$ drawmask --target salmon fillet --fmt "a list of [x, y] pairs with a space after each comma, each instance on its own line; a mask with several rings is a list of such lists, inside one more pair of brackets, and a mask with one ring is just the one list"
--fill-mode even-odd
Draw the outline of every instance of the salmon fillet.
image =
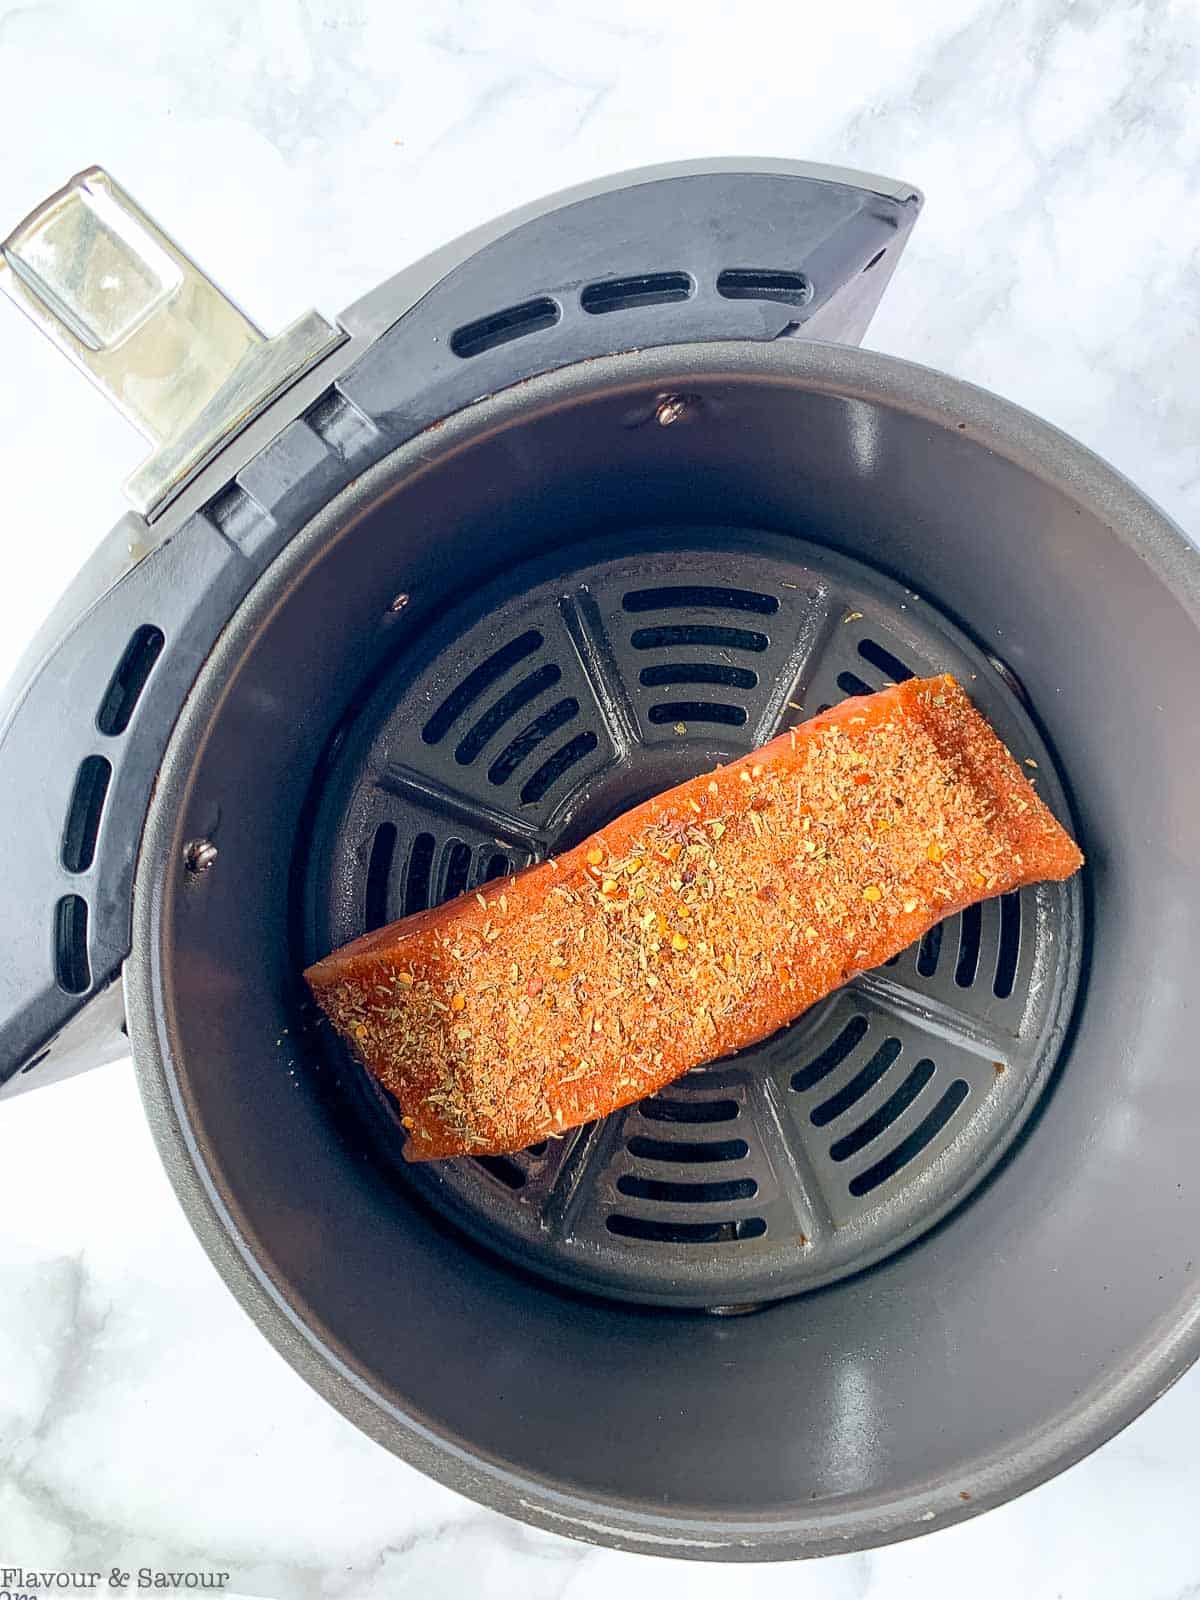
[[751, 755], [664, 793], [633, 809], [563, 855], [360, 938], [307, 969], [306, 977], [321, 1007], [400, 1106], [411, 1160], [514, 1151], [649, 1095], [694, 1067], [764, 1039], [845, 981], [899, 953], [941, 919], [975, 901], [1042, 880], [1067, 878], [1082, 865], [1082, 855], [953, 677], [911, 681], [845, 702], [778, 737]]

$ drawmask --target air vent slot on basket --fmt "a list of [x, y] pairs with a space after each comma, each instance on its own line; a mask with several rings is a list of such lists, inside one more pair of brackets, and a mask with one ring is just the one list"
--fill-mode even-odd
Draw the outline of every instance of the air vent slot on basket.
[[558, 323], [562, 315], [560, 306], [550, 297], [539, 297], [493, 313], [456, 329], [450, 336], [450, 348], [456, 356], [468, 359], [512, 341], [551, 327]]
[[628, 1152], [639, 1159], [691, 1165], [744, 1159], [749, 1152], [749, 1144], [743, 1139], [678, 1141], [635, 1135], [627, 1141]]
[[742, 706], [716, 702], [690, 701], [661, 702], [651, 706], [648, 712], [648, 720], [654, 725], [671, 724], [687, 724], [693, 722], [712, 723], [739, 727], [744, 725], [748, 719], [747, 709]]
[[388, 901], [390, 880], [396, 851], [397, 829], [392, 822], [384, 822], [377, 829], [372, 842], [367, 871], [364, 912], [364, 932], [370, 932], [388, 923]]
[[843, 1062], [866, 1036], [869, 1026], [868, 1018], [860, 1014], [851, 1017], [832, 1041], [810, 1063], [792, 1075], [791, 1086], [795, 1092], [805, 1092], [813, 1088]]
[[968, 1082], [957, 1078], [946, 1090], [930, 1112], [901, 1142], [877, 1162], [852, 1178], [848, 1186], [851, 1194], [858, 1198], [868, 1193], [893, 1177], [912, 1161], [941, 1133], [970, 1092]]
[[642, 613], [666, 610], [726, 609], [763, 615], [774, 615], [779, 609], [779, 600], [772, 595], [728, 587], [697, 585], [681, 585], [629, 591], [624, 595], [622, 605], [626, 613]]
[[814, 1126], [822, 1127], [841, 1116], [868, 1093], [882, 1078], [901, 1054], [902, 1042], [893, 1036], [883, 1042], [857, 1074], [835, 1094], [814, 1108], [810, 1114], [810, 1120]]
[[720, 649], [735, 649], [758, 653], [765, 652], [769, 647], [769, 638], [760, 632], [726, 627], [695, 624], [681, 624], [635, 629], [631, 636], [631, 646], [637, 650], [685, 647], [710, 647]]
[[471, 849], [460, 840], [450, 840], [444, 849], [444, 875], [441, 897], [443, 901], [455, 898], [466, 890], [468, 885], [471, 861]]
[[405, 884], [404, 909], [406, 916], [427, 909], [430, 901], [430, 890], [435, 847], [435, 839], [431, 833], [423, 832], [415, 836], [410, 852]]
[[105, 691], [96, 719], [100, 732], [107, 736], [117, 736], [124, 732], [164, 645], [164, 634], [158, 627], [147, 624], [138, 628], [131, 638]]
[[531, 629], [511, 641], [480, 664], [449, 694], [423, 728], [422, 737], [426, 744], [438, 744], [461, 715], [485, 693], [488, 687], [518, 663], [542, 647], [545, 639], [539, 630]]
[[93, 863], [101, 817], [112, 774], [111, 763], [100, 755], [91, 755], [82, 762], [78, 771], [68, 812], [62, 843], [62, 862], [68, 872], [78, 873], [88, 870]]
[[695, 1124], [716, 1123], [735, 1120], [739, 1114], [738, 1101], [731, 1099], [694, 1099], [684, 1100], [656, 1097], [641, 1102], [638, 1109], [641, 1116], [652, 1121], [682, 1124]]
[[87, 946], [88, 928], [88, 909], [86, 901], [80, 895], [73, 894], [62, 897], [58, 902], [55, 910], [54, 944], [56, 977], [61, 989], [69, 994], [78, 995], [86, 992], [90, 988], [91, 978]]
[[599, 742], [597, 734], [589, 730], [576, 736], [563, 746], [536, 771], [520, 790], [522, 804], [530, 804], [538, 802], [568, 770], [596, 749]]
[[955, 984], [961, 988], [970, 988], [974, 982], [978, 971], [982, 925], [982, 906], [977, 903], [967, 907], [961, 914], [959, 949], [955, 972]]
[[861, 640], [857, 647], [859, 655], [882, 673], [887, 680], [896, 683], [904, 682], [914, 677], [915, 673], [898, 658], [874, 640], [867, 638]]
[[518, 768], [546, 738], [574, 719], [579, 711], [579, 702], [573, 697], [565, 697], [550, 707], [511, 740], [489, 767], [488, 778], [491, 784], [499, 786], [507, 782]]
[[455, 751], [455, 759], [461, 765], [471, 764], [491, 740], [515, 715], [547, 689], [558, 683], [562, 677], [561, 669], [553, 663], [546, 663], [523, 679], [492, 705], [461, 740]]
[[722, 271], [717, 278], [717, 293], [727, 299], [750, 299], [803, 307], [812, 299], [813, 293], [811, 282], [804, 274], [793, 271], [773, 269], [734, 268]]
[[527, 1176], [523, 1168], [515, 1161], [505, 1156], [484, 1156], [475, 1158], [478, 1165], [509, 1189], [515, 1191], [524, 1187], [527, 1181]]
[[934, 978], [938, 968], [943, 940], [945, 923], [938, 923], [924, 934], [919, 943], [916, 961], [916, 968], [919, 975], [925, 978]]
[[617, 1181], [618, 1191], [625, 1196], [669, 1204], [715, 1204], [753, 1198], [758, 1194], [758, 1183], [751, 1177], [700, 1183], [651, 1179], [634, 1174], [623, 1174]]
[[886, 1101], [881, 1105], [856, 1128], [837, 1140], [830, 1148], [830, 1158], [836, 1162], [841, 1162], [856, 1154], [884, 1132], [906, 1111], [937, 1071], [931, 1058], [922, 1058]]
[[508, 874], [512, 869], [510, 861], [507, 855], [499, 853], [493, 853], [488, 860], [482, 878], [482, 882], [492, 882]]
[[766, 1235], [767, 1227], [764, 1218], [754, 1217], [710, 1223], [692, 1223], [663, 1221], [612, 1213], [606, 1219], [606, 1229], [616, 1235], [648, 1242], [688, 1244], [712, 1244], [758, 1238]]
[[594, 315], [687, 300], [694, 291], [694, 283], [688, 272], [670, 271], [592, 282], [581, 291], [580, 302], [584, 311]]
[[856, 675], [848, 671], [844, 671], [838, 674], [836, 682], [839, 689], [847, 696], [857, 696], [868, 695], [874, 692], [870, 685]]
[[758, 684], [758, 674], [751, 670], [729, 666], [722, 663], [682, 663], [666, 663], [641, 669], [639, 677], [642, 686], [649, 687], [700, 683], [747, 690], [754, 690]]
[[1005, 999], [1011, 996], [1014, 987], [1019, 955], [1021, 935], [1021, 905], [1019, 892], [1011, 892], [1000, 897], [1000, 933], [993, 992], [997, 998]]

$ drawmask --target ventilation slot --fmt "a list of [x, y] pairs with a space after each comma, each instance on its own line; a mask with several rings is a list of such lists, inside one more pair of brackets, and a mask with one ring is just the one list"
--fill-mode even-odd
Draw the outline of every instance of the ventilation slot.
[[468, 885], [471, 860], [471, 852], [468, 846], [460, 841], [452, 841], [447, 845], [444, 855], [444, 879], [441, 897], [443, 901], [453, 899], [465, 891]]
[[742, 706], [712, 702], [663, 702], [650, 707], [648, 714], [649, 723], [657, 725], [696, 722], [713, 723], [739, 727], [745, 724], [748, 718], [747, 709]]
[[832, 1042], [806, 1066], [795, 1073], [791, 1080], [791, 1086], [794, 1091], [803, 1093], [813, 1088], [845, 1060], [866, 1035], [869, 1027], [868, 1020], [864, 1015], [856, 1015], [850, 1019]]
[[394, 824], [386, 822], [379, 826], [373, 839], [368, 865], [364, 905], [365, 925], [364, 931], [369, 932], [388, 923], [388, 893], [396, 846], [397, 830]]
[[589, 731], [580, 734], [566, 744], [534, 773], [521, 790], [521, 803], [528, 804], [538, 802], [563, 774], [597, 747], [599, 741], [595, 733]]
[[631, 1155], [641, 1159], [671, 1163], [696, 1164], [741, 1160], [749, 1153], [749, 1145], [744, 1139], [733, 1139], [689, 1142], [654, 1139], [637, 1134], [626, 1142]]
[[977, 903], [966, 908], [961, 915], [959, 949], [955, 972], [955, 982], [959, 988], [970, 988], [975, 981], [979, 960], [982, 922], [982, 907]]
[[916, 965], [918, 974], [925, 978], [932, 978], [936, 973], [938, 967], [943, 939], [944, 924], [939, 923], [925, 933], [919, 944]]
[[623, 598], [623, 609], [628, 613], [641, 613], [675, 609], [721, 609], [748, 612], [765, 616], [774, 614], [780, 609], [777, 597], [757, 592], [714, 586], [673, 586], [627, 592]]
[[641, 669], [640, 683], [646, 687], [697, 683], [718, 685], [752, 691], [758, 684], [758, 674], [751, 670], [714, 663], [670, 663]]
[[887, 680], [897, 683], [909, 680], [915, 676], [914, 672], [895, 656], [872, 639], [862, 639], [857, 647], [860, 656], [880, 671]]
[[617, 1187], [621, 1194], [650, 1201], [674, 1204], [702, 1204], [725, 1203], [756, 1197], [758, 1190], [757, 1182], [751, 1177], [708, 1183], [669, 1182], [627, 1174], [618, 1178]]
[[475, 1158], [478, 1165], [507, 1188], [514, 1191], [524, 1187], [528, 1177], [523, 1169], [514, 1161], [504, 1156], [484, 1156]]
[[769, 647], [769, 637], [755, 631], [707, 625], [683, 624], [635, 629], [631, 636], [632, 648], [639, 650], [695, 646], [722, 649], [734, 649], [757, 653], [765, 652]]
[[505, 784], [520, 765], [542, 741], [574, 718], [579, 710], [579, 703], [574, 697], [567, 697], [549, 708], [510, 742], [491, 765], [488, 772], [489, 781], [496, 786]]
[[642, 1102], [639, 1107], [640, 1116], [652, 1121], [681, 1124], [695, 1124], [714, 1123], [735, 1120], [739, 1114], [738, 1102], [731, 1099], [697, 1100], [666, 1099], [656, 1097]]
[[91, 981], [87, 947], [88, 909], [85, 900], [78, 895], [71, 894], [60, 899], [56, 907], [54, 940], [56, 976], [60, 988], [67, 993], [76, 995], [87, 992]]
[[727, 299], [745, 299], [771, 302], [802, 307], [812, 299], [812, 285], [805, 275], [794, 271], [740, 268], [722, 270], [717, 279], [717, 293]]
[[836, 1162], [845, 1161], [863, 1149], [896, 1121], [913, 1102], [934, 1075], [936, 1065], [928, 1058], [921, 1058], [904, 1081], [884, 1103], [853, 1131], [835, 1142], [830, 1149], [830, 1158]]
[[111, 764], [102, 756], [94, 755], [86, 758], [79, 768], [68, 813], [62, 845], [62, 862], [67, 871], [74, 873], [86, 871], [93, 863], [100, 821], [112, 773]]
[[866, 682], [854, 674], [848, 671], [844, 671], [838, 675], [836, 682], [839, 689], [847, 696], [857, 696], [868, 695], [874, 692]]
[[809, 1117], [814, 1126], [822, 1127], [836, 1119], [866, 1095], [885, 1074], [899, 1056], [902, 1048], [901, 1041], [892, 1036], [883, 1042], [863, 1068], [837, 1093], [813, 1109]]
[[599, 314], [683, 301], [692, 295], [695, 286], [689, 274], [678, 271], [633, 276], [589, 284], [582, 290], [580, 302], [585, 312]]
[[455, 751], [455, 759], [461, 765], [469, 765], [508, 721], [540, 694], [560, 681], [562, 674], [557, 665], [545, 664], [516, 685], [497, 701], [471, 729], [460, 742]]
[[154, 625], [143, 625], [133, 634], [105, 692], [96, 718], [99, 731], [106, 736], [117, 736], [125, 731], [154, 666], [164, 647], [164, 633]]
[[405, 886], [404, 909], [406, 915], [427, 909], [429, 904], [431, 875], [435, 849], [435, 840], [431, 833], [420, 833], [415, 837], [410, 854]]
[[484, 882], [491, 882], [504, 876], [511, 871], [511, 865], [507, 856], [499, 853], [495, 853], [488, 859], [482, 880]]
[[688, 1244], [712, 1244], [759, 1238], [767, 1233], [766, 1221], [758, 1216], [716, 1223], [682, 1223], [656, 1221], [616, 1214], [606, 1218], [606, 1228], [615, 1235], [650, 1242]]
[[997, 998], [1004, 999], [1010, 997], [1013, 991], [1019, 955], [1021, 930], [1021, 908], [1019, 892], [1012, 892], [1000, 897], [1000, 931], [996, 970], [993, 985], [993, 993]]
[[497, 312], [455, 330], [450, 339], [450, 348], [456, 356], [468, 359], [517, 339], [554, 326], [561, 319], [561, 307], [549, 297], [540, 297]]
[[446, 699], [425, 725], [422, 732], [424, 742], [431, 745], [439, 742], [462, 713], [483, 695], [489, 686], [515, 665], [542, 647], [544, 640], [540, 632], [535, 629], [526, 632], [495, 653], [469, 674]]
[[969, 1085], [965, 1080], [957, 1079], [951, 1084], [937, 1103], [921, 1122], [891, 1151], [879, 1161], [851, 1179], [848, 1187], [851, 1194], [857, 1198], [868, 1193], [891, 1178], [920, 1154], [947, 1125], [969, 1093]]
[[533, 1157], [539, 1158], [544, 1155], [548, 1147], [548, 1142], [544, 1140], [529, 1146], [526, 1153]]

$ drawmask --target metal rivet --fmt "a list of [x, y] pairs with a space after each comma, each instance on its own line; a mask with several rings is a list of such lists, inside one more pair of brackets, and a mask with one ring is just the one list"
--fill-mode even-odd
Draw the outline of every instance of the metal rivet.
[[218, 847], [209, 839], [198, 839], [188, 843], [184, 851], [184, 861], [186, 869], [193, 874], [200, 874], [208, 871], [214, 864], [218, 856]]
[[389, 608], [392, 613], [398, 613], [404, 609], [409, 603], [411, 596], [407, 593], [399, 593], [392, 601]]
[[689, 401], [683, 396], [674, 395], [665, 397], [659, 402], [655, 412], [656, 421], [663, 427], [672, 425], [682, 419], [689, 410]]

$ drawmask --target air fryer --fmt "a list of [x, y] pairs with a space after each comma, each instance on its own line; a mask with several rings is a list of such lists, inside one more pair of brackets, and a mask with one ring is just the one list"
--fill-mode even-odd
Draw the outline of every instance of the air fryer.
[[[967, 384], [857, 347], [922, 203], [910, 185], [796, 162], [725, 161], [646, 169], [572, 191], [494, 223], [394, 278], [331, 323], [313, 313], [267, 340], [98, 168], [46, 201], [2, 246], [0, 284], [142, 429], [154, 450], [127, 486], [133, 506], [68, 592], [26, 659], [0, 724], [0, 808], [9, 896], [0, 967], [0, 1072], [11, 1095], [132, 1048], [147, 1114], [180, 1200], [214, 1262], [259, 1327], [318, 1391], [379, 1442], [452, 1487], [524, 1520], [592, 1542], [697, 1559], [775, 1559], [868, 1547], [972, 1516], [1060, 1470], [1122, 1426], [1183, 1372], [1200, 1345], [1196, 1252], [1200, 1085], [1187, 995], [1199, 959], [1200, 563], [1183, 534], [1107, 465], [1039, 420]], [[358, 934], [544, 858], [631, 806], [849, 695], [942, 670], [957, 675], [1088, 855], [1085, 874], [974, 906], [750, 1051], [697, 1069], [653, 1098], [517, 1155], [408, 1165], [397, 1110], [317, 1018], [299, 976], [305, 964]]]

